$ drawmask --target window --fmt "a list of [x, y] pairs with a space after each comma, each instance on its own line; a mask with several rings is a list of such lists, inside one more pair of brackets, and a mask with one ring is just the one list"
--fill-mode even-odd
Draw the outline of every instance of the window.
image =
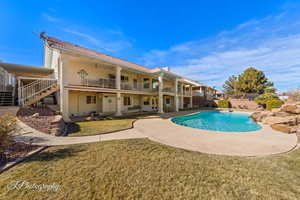
[[86, 104], [96, 104], [96, 96], [86, 96]]
[[121, 81], [126, 81], [126, 83], [129, 79], [128, 76], [121, 76]]
[[125, 101], [123, 102], [124, 106], [130, 106], [131, 104], [131, 99], [132, 98], [128, 97], [125, 96], [123, 100]]
[[150, 79], [148, 78], [144, 78], [144, 88], [150, 88]]
[[84, 69], [82, 69], [76, 73], [79, 75], [81, 82], [82, 85], [87, 85], [88, 83], [88, 78], [87, 80], [88, 74]]
[[152, 82], [152, 87], [153, 89], [157, 89], [159, 87], [159, 83], [158, 80], [153, 79]]
[[166, 104], [169, 105], [170, 103], [170, 98], [166, 98]]
[[115, 79], [115, 75], [111, 74], [108, 75], [109, 79]]
[[150, 105], [150, 97], [145, 97], [143, 101], [143, 104], [146, 105]]

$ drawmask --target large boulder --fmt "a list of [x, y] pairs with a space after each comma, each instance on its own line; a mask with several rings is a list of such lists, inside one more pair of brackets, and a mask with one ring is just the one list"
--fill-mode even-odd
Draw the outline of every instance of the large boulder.
[[55, 118], [51, 121], [51, 126], [49, 132], [50, 130], [50, 134], [57, 136], [59, 136], [63, 134], [64, 134], [64, 133], [66, 126], [66, 125], [61, 115], [57, 115], [53, 117]]
[[261, 112], [254, 112], [251, 116], [252, 119], [257, 122], [261, 122], [264, 118], [271, 116], [272, 116], [275, 114], [269, 111], [263, 111]]
[[270, 126], [273, 128], [273, 129], [281, 132], [290, 134], [291, 133], [295, 133], [296, 131], [296, 129], [295, 128], [290, 126], [286, 124], [274, 124]]
[[264, 118], [262, 121], [262, 123], [271, 125], [274, 124], [286, 124], [292, 126], [293, 126], [297, 125], [298, 121], [298, 117], [296, 116], [280, 117], [272, 116], [271, 116]]
[[281, 111], [279, 112], [275, 112], [271, 111], [273, 112], [273, 116], [280, 117], [287, 117], [292, 115], [294, 115], [286, 112], [281, 112]]
[[284, 105], [281, 107], [281, 111], [294, 114], [300, 114], [300, 105], [292, 104], [286, 104], [288, 105]]

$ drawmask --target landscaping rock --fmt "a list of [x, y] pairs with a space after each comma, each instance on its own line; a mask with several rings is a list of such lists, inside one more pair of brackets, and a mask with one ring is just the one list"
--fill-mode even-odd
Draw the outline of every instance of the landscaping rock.
[[36, 113], [31, 116], [34, 118], [35, 118], [39, 117], [39, 113]]
[[55, 115], [53, 121], [52, 119], [51, 124], [59, 123], [62, 119], [63, 120], [62, 116], [60, 115]]
[[257, 111], [264, 111], [264, 108], [263, 107], [259, 107], [258, 106]]
[[275, 114], [269, 111], [263, 111], [261, 112], [256, 112], [251, 115], [252, 119], [257, 122], [261, 122], [264, 118], [271, 116], [272, 116]]
[[274, 124], [270, 126], [275, 130], [285, 133], [289, 134], [291, 133], [295, 133], [295, 129], [292, 129], [294, 128], [290, 126], [285, 124]]
[[284, 112], [278, 111], [280, 112], [275, 112], [271, 111], [275, 114], [272, 116], [281, 117], [286, 117], [291, 116], [291, 114]]
[[270, 126], [275, 130], [280, 131], [286, 133], [296, 133], [296, 132], [300, 133], [300, 105], [296, 104], [285, 104], [279, 109], [272, 109], [272, 112], [268, 111], [256, 112], [251, 115], [254, 121], [261, 122], [264, 124], [272, 125]]
[[88, 116], [90, 117], [86, 117], [85, 120], [87, 121], [91, 121], [92, 119], [92, 117]]
[[292, 126], [297, 125], [297, 117], [295, 116], [284, 117], [280, 117], [270, 116], [271, 117], [267, 117], [262, 120], [262, 123], [271, 125], [274, 124], [287, 124]]
[[286, 113], [300, 114], [300, 106], [295, 104], [287, 104], [289, 105], [284, 105], [281, 107], [281, 111], [288, 112]]
[[50, 134], [57, 136], [58, 136], [62, 135], [66, 125], [64, 121], [62, 116], [60, 115], [55, 115], [53, 120], [51, 122]]
[[300, 133], [300, 125], [296, 126], [293, 126], [291, 132], [294, 133]]

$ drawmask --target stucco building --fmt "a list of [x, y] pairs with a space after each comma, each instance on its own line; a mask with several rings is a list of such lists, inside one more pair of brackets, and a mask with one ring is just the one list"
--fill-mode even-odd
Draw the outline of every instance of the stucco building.
[[119, 116], [125, 113], [136, 112], [157, 112], [161, 113], [165, 112], [176, 111], [180, 109], [189, 108], [193, 107], [193, 87], [197, 87], [201, 86], [199, 83], [171, 72], [168, 68], [149, 68], [79, 46], [41, 34], [41, 37], [44, 41], [44, 64], [43, 68], [35, 68], [23, 66], [14, 66], [16, 70], [4, 63], [0, 64], [7, 73], [15, 75], [16, 89], [16, 95], [19, 105], [24, 106], [34, 104], [51, 94], [56, 100], [65, 121], [70, 121], [71, 116], [78, 116], [94, 114], [113, 114]]

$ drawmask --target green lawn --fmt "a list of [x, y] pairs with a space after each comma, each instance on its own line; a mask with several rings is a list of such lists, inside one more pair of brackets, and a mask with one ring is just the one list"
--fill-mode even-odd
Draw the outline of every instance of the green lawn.
[[104, 134], [122, 130], [128, 129], [133, 127], [133, 123], [136, 119], [111, 119], [109, 120], [90, 121], [71, 123], [68, 127], [68, 136], [84, 136], [93, 135]]
[[67, 132], [69, 137], [70, 136], [86, 136], [104, 134], [110, 133], [123, 130], [129, 129], [133, 127], [133, 124], [136, 120], [150, 116], [152, 114], [139, 114], [135, 115], [126, 116], [118, 117], [108, 117], [94, 121], [86, 121], [73, 123], [69, 124]]
[[[220, 156], [215, 156], [173, 148], [153, 142], [147, 139], [134, 139], [130, 140], [115, 141], [87, 144], [52, 147], [21, 164], [0, 175], [0, 190], [6, 199], [36, 200], [45, 199], [70, 199], [74, 200], [93, 199], [172, 199], [258, 199], [299, 199], [300, 193], [300, 149], [284, 155], [256, 158], [244, 158]], [[8, 191], [6, 186], [15, 180], [26, 181], [32, 184], [60, 184], [59, 191], [37, 191], [22, 188]]]

